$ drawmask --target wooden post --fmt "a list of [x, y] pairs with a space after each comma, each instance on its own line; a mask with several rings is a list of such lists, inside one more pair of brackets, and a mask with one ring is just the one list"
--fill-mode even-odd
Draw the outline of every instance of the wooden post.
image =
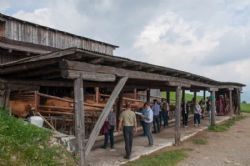
[[38, 91], [35, 91], [35, 95], [34, 93], [35, 97], [35, 112], [39, 112], [40, 99], [40, 95], [39, 95]]
[[182, 89], [182, 102], [185, 102], [185, 89]]
[[236, 107], [238, 107], [237, 114], [240, 115], [241, 109], [241, 90], [239, 89], [235, 90], [237, 91], [237, 102], [238, 106]]
[[181, 110], [181, 88], [179, 85], [176, 89], [176, 102], [175, 107], [176, 105], [175, 114], [175, 145], [179, 145], [180, 143], [180, 139], [181, 135], [180, 130], [180, 120], [181, 112], [180, 114]]
[[206, 97], [206, 90], [204, 90], [203, 93], [203, 99], [205, 103]]
[[125, 77], [121, 78], [116, 86], [113, 91], [109, 99], [97, 121], [91, 133], [87, 143], [86, 148], [85, 155], [87, 156], [93, 146], [98, 135], [102, 126], [103, 126], [104, 122], [113, 106], [114, 103], [116, 99], [125, 85], [128, 79], [128, 77]]
[[197, 99], [197, 93], [198, 92], [194, 91], [194, 103], [196, 103]]
[[166, 98], [168, 103], [170, 104], [170, 89], [168, 87], [166, 90]]
[[230, 116], [233, 116], [234, 113], [233, 112], [232, 99], [232, 89], [229, 89], [229, 104]]
[[134, 88], [134, 99], [137, 99], [137, 90], [138, 89]]
[[96, 103], [99, 103], [99, 96], [100, 92], [99, 91], [99, 87], [95, 87], [95, 99]]
[[80, 158], [79, 164], [80, 166], [84, 166], [86, 164], [85, 155], [85, 142], [84, 144], [85, 136], [85, 132], [84, 113], [84, 102], [83, 79], [81, 74], [80, 77], [75, 80], [74, 83], [74, 99], [75, 105], [74, 103], [75, 111], [75, 126], [76, 144], [76, 151]]
[[215, 99], [216, 101], [215, 94], [215, 90], [212, 90], [211, 93], [211, 101], [212, 103], [211, 108], [212, 106], [211, 113], [211, 119], [210, 124], [211, 126], [215, 125], [215, 114], [216, 108]]
[[149, 102], [150, 102], [150, 89], [147, 89], [146, 92], [146, 101]]
[[[4, 104], [4, 108], [8, 108], [9, 104], [10, 92], [12, 91], [9, 89], [8, 88], [5, 92], [5, 97]], [[11, 116], [11, 111], [10, 114]]]

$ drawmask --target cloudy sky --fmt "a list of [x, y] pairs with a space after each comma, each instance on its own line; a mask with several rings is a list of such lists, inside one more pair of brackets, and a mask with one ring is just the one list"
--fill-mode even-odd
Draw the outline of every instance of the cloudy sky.
[[121, 47], [115, 51], [115, 55], [122, 56], [155, 64], [166, 66], [191, 72], [213, 78], [222, 81], [232, 81], [241, 82], [248, 85], [244, 89], [243, 100], [250, 102], [250, 77], [249, 73], [250, 63], [250, 0], [206, 0], [202, 1], [198, 0], [129, 0], [41, 0], [37, 1], [31, 0], [0, 0], [0, 12], [19, 18], [84, 36], [118, 45]]

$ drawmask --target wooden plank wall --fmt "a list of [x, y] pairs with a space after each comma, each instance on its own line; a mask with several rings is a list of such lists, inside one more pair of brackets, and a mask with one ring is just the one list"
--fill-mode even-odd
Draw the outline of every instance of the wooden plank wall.
[[106, 54], [113, 55], [113, 51], [114, 49], [113, 47], [108, 45], [79, 37], [61, 32], [38, 26], [37, 26], [23, 22], [21, 22], [14, 20], [8, 20], [7, 22], [6, 20], [5, 31], [5, 37], [9, 39], [37, 44], [47, 46], [63, 49], [71, 47], [75, 47], [84, 49], [97, 52]]
[[1, 21], [0, 22], [0, 37], [4, 36], [5, 27], [5, 23]]

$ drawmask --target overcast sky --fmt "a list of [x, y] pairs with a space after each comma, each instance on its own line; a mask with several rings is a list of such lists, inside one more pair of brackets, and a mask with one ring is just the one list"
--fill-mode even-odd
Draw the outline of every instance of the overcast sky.
[[153, 0], [51, 0], [41, 0], [37, 1], [31, 0], [0, 0], [0, 11], [5, 14], [62, 30], [121, 46], [115, 51], [115, 55], [122, 56], [155, 64], [179, 69], [206, 76], [221, 81], [233, 81], [243, 83], [247, 85], [241, 98], [250, 102], [250, 77], [249, 73], [250, 63], [250, 0]]

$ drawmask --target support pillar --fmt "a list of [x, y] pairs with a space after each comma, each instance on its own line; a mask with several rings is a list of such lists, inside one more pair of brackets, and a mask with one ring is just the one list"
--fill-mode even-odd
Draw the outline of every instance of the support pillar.
[[[4, 105], [2, 106], [6, 109], [8, 109], [9, 105], [9, 101], [10, 95], [11, 90], [9, 89], [8, 88], [5, 92]], [[11, 114], [11, 113], [10, 112], [10, 114]]]
[[232, 103], [233, 102], [232, 99], [232, 89], [229, 89], [229, 104], [230, 116], [233, 116], [234, 113]]
[[99, 99], [100, 95], [99, 87], [95, 87], [95, 99], [96, 103], [99, 103]]
[[203, 99], [205, 102], [206, 98], [206, 90], [204, 90], [203, 93]]
[[180, 140], [181, 136], [180, 129], [180, 124], [181, 108], [181, 88], [179, 85], [176, 89], [176, 102], [175, 107], [176, 105], [175, 112], [175, 145], [180, 145]]
[[149, 102], [150, 102], [150, 89], [147, 89], [146, 92], [146, 101]]
[[84, 166], [86, 164], [85, 155], [85, 142], [84, 144], [85, 136], [85, 132], [84, 113], [84, 108], [83, 99], [84, 101], [83, 80], [81, 75], [80, 77], [75, 80], [74, 83], [74, 99], [75, 105], [74, 103], [75, 111], [75, 127], [76, 145], [76, 151], [78, 156], [79, 154], [80, 161], [79, 159], [79, 164], [80, 166]]
[[137, 90], [138, 89], [134, 88], [134, 99], [137, 99]]
[[241, 108], [240, 104], [241, 106], [241, 90], [239, 89], [236, 90], [237, 94], [237, 115], [240, 115]]
[[192, 102], [196, 103], [197, 99], [197, 93], [198, 92], [194, 91], [194, 101]]
[[211, 105], [212, 103], [211, 108], [212, 106], [211, 111], [211, 119], [210, 124], [211, 126], [215, 125], [215, 116], [216, 106], [215, 99], [216, 101], [215, 94], [215, 90], [211, 90]]
[[166, 99], [169, 104], [170, 104], [170, 91], [168, 87], [166, 90]]
[[184, 104], [186, 99], [185, 98], [185, 89], [182, 89], [182, 101]]

